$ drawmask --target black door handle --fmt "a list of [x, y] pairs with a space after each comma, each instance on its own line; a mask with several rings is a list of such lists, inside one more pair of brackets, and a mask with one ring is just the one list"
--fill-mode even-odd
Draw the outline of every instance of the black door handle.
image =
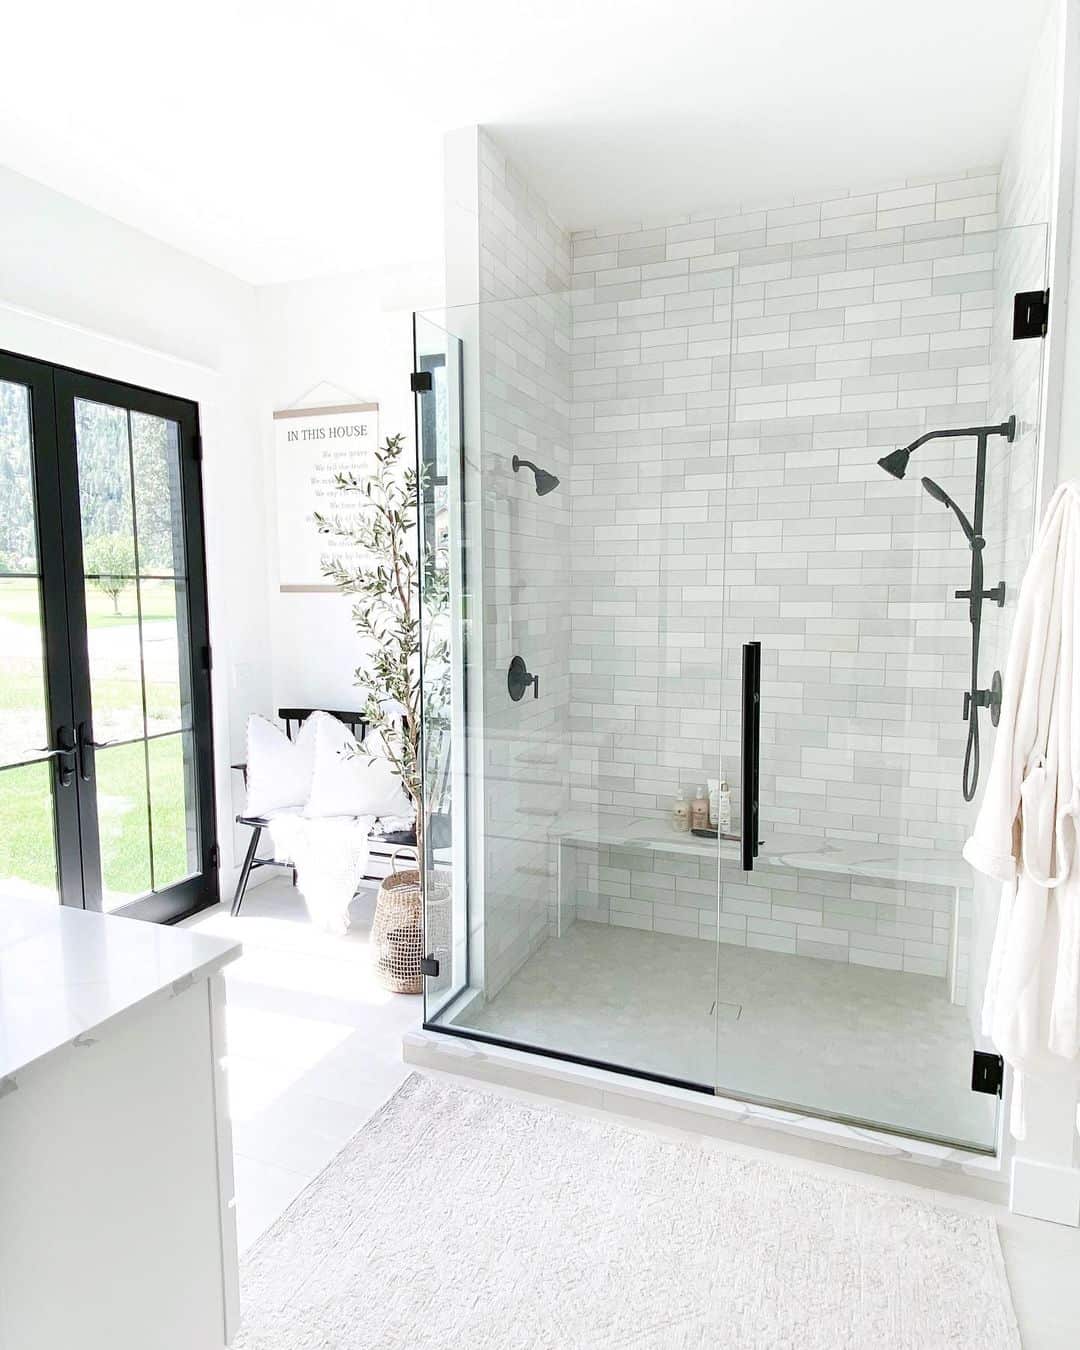
[[74, 765], [76, 749], [74, 744], [64, 746], [63, 741], [70, 737], [70, 729], [60, 725], [56, 734], [57, 747], [42, 747], [35, 752], [44, 758], [56, 761], [58, 782], [61, 787], [67, 787], [72, 783], [74, 776]]
[[79, 724], [77, 736], [79, 761], [79, 774], [82, 782], [89, 782], [93, 775], [95, 750], [106, 748], [117, 743], [116, 741], [97, 742], [93, 739], [91, 724], [87, 722]]
[[752, 870], [759, 848], [760, 742], [760, 641], [744, 643], [742, 650], [741, 796], [742, 800], [742, 813], [740, 838], [741, 866], [746, 871]]

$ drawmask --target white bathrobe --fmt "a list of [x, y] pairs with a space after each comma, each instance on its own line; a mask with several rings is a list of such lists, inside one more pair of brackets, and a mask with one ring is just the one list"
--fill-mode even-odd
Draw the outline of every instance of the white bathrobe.
[[1077, 610], [1080, 605], [1080, 481], [1060, 485], [1049, 504], [1021, 587], [1004, 680], [1002, 707], [989, 774], [974, 829], [962, 852], [973, 867], [1002, 883], [1000, 906], [983, 1007], [983, 1029], [1015, 1071], [1011, 1130], [1017, 1139], [1025, 1136], [1023, 1076], [1067, 1076], [1080, 1085], [1080, 869], [1077, 857], [1078, 809], [1080, 805], [1080, 665], [1077, 658]]

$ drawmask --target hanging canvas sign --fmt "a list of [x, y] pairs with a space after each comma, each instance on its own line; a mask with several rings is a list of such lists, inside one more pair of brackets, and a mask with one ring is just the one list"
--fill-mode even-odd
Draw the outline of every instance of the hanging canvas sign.
[[333, 592], [337, 589], [322, 573], [322, 560], [331, 554], [349, 565], [360, 561], [359, 550], [346, 541], [319, 534], [314, 515], [337, 516], [347, 528], [361, 513], [360, 499], [335, 488], [336, 474], [350, 471], [361, 480], [371, 475], [378, 438], [378, 403], [357, 403], [323, 407], [291, 408], [274, 412], [279, 570], [279, 583], [281, 592]]

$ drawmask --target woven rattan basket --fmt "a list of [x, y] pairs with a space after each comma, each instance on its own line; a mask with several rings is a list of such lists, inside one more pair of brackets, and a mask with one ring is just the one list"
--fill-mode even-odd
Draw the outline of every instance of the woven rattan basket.
[[376, 974], [381, 984], [390, 991], [415, 994], [423, 991], [422, 959], [424, 954], [423, 903], [420, 874], [418, 870], [395, 871], [383, 878], [378, 893], [370, 940]]

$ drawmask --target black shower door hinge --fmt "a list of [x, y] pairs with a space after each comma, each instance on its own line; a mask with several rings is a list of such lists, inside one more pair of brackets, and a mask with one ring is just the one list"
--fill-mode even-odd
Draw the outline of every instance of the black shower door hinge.
[[1004, 1060], [1000, 1055], [985, 1052], [975, 1051], [973, 1055], [973, 1062], [971, 1087], [972, 1091], [1002, 1096]]
[[1043, 337], [1047, 334], [1050, 291], [1044, 290], [1017, 293], [1014, 298], [1013, 340]]
[[438, 959], [433, 955], [426, 955], [421, 959], [420, 966], [421, 972], [424, 976], [437, 977], [440, 972], [440, 965]]
[[410, 385], [413, 393], [431, 392], [433, 386], [432, 373], [429, 371], [420, 371], [411, 373]]
[[215, 869], [220, 868], [220, 850], [219, 846], [216, 842], [210, 849], [210, 866]]

